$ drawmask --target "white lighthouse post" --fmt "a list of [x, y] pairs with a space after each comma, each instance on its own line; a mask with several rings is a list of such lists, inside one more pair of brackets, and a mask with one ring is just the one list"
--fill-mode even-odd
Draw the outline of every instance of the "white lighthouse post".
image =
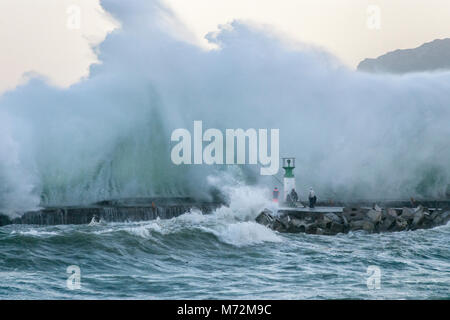
[[291, 191], [292, 189], [296, 189], [295, 177], [293, 173], [293, 171], [295, 167], [295, 158], [282, 158], [283, 166], [284, 171], [285, 169], [284, 180], [284, 196], [283, 198], [285, 202], [287, 198], [287, 196]]

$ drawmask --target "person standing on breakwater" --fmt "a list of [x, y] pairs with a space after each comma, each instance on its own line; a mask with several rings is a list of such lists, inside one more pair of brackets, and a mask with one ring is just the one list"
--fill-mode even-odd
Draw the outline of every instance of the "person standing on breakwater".
[[299, 199], [297, 192], [296, 193], [295, 189], [292, 189], [290, 193], [290, 196], [293, 203], [296, 203]]
[[311, 187], [309, 191], [309, 197], [308, 195], [309, 200], [309, 204], [310, 208], [314, 208], [317, 200], [317, 198], [314, 191], [312, 187]]
[[287, 194], [286, 199], [286, 204], [290, 207], [296, 207], [296, 203], [298, 200], [298, 195], [294, 189], [292, 189], [290, 193]]
[[278, 202], [279, 192], [279, 191], [277, 187], [275, 187], [273, 191], [273, 202]]

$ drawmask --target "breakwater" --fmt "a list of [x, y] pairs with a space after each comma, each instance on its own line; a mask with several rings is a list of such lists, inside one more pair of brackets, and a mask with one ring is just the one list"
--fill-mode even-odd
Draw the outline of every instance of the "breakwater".
[[87, 206], [72, 206], [50, 207], [39, 210], [24, 213], [22, 216], [12, 219], [5, 215], [0, 215], [0, 226], [11, 224], [52, 225], [87, 224], [93, 221], [119, 222], [134, 221], [144, 221], [158, 219], [169, 219], [180, 215], [194, 209], [200, 210], [204, 213], [208, 213], [223, 204], [219, 202], [203, 202], [188, 198], [136, 198], [134, 199], [126, 199], [108, 200], [100, 202]]
[[443, 208], [434, 207], [432, 209], [421, 206], [414, 208], [405, 207], [401, 208], [382, 208], [376, 205], [372, 208], [358, 207], [321, 207], [316, 209], [302, 208], [286, 208], [273, 212], [267, 209], [260, 213], [256, 219], [257, 222], [278, 232], [295, 233], [303, 233], [325, 235], [335, 235], [341, 233], [346, 233], [353, 231], [363, 230], [369, 233], [391, 232], [433, 228], [437, 226], [444, 225], [450, 221], [450, 208], [447, 206]]
[[[290, 232], [295, 233], [302, 232], [312, 234], [325, 234], [330, 235], [359, 230], [364, 230], [370, 233], [422, 229], [430, 228], [447, 223], [450, 219], [450, 200], [424, 200], [419, 202], [395, 200], [391, 201], [378, 202], [382, 207], [374, 206], [375, 210], [369, 207], [370, 201], [345, 202], [341, 201], [324, 201], [319, 203], [320, 207], [313, 210], [306, 208], [283, 208], [274, 213], [266, 209], [256, 218], [257, 222], [279, 232]], [[48, 207], [39, 210], [27, 212], [21, 216], [13, 219], [5, 215], [0, 214], [0, 226], [12, 224], [43, 225], [77, 225], [100, 221], [111, 222], [126, 222], [145, 221], [159, 219], [170, 219], [196, 208], [206, 215], [226, 203], [222, 201], [208, 202], [196, 200], [192, 198], [177, 198], [155, 197], [153, 198], [133, 198], [106, 200], [86, 206], [70, 206]]]

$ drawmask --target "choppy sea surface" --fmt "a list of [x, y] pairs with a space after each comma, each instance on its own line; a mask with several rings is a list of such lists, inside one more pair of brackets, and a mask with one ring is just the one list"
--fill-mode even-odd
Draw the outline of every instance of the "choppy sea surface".
[[[0, 228], [0, 299], [450, 299], [450, 225], [428, 230], [380, 234], [353, 233], [335, 236], [324, 236], [300, 234], [280, 234], [252, 221], [260, 209], [238, 206], [218, 209], [215, 213], [207, 215], [194, 211], [170, 220], [159, 220], [136, 223], [100, 223], [87, 225], [47, 226], [13, 225]], [[67, 272], [70, 265], [80, 269], [80, 287], [73, 281], [75, 274]], [[380, 274], [372, 272], [379, 267]], [[380, 278], [378, 283], [373, 277]]]

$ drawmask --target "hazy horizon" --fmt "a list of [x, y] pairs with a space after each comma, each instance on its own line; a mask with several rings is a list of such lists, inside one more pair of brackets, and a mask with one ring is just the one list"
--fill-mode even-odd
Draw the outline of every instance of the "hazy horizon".
[[[204, 37], [211, 32], [217, 32], [222, 25], [239, 20], [295, 43], [302, 43], [320, 47], [334, 55], [346, 66], [354, 69], [362, 59], [372, 58], [396, 49], [412, 48], [438, 38], [450, 37], [450, 20], [446, 19], [450, 12], [450, 2], [443, 0], [434, 0], [425, 2], [418, 0], [375, 0], [371, 1], [349, 0], [336, 2], [332, 0], [282, 0], [277, 2], [266, 0], [224, 0], [165, 0], [168, 10], [172, 10], [177, 17], [177, 21], [168, 22], [173, 34], [178, 38], [206, 49], [215, 47]], [[5, 0], [0, 3], [0, 22], [8, 28], [0, 28], [0, 42], [6, 50], [0, 51], [0, 69], [3, 75], [0, 80], [0, 93], [14, 88], [33, 76], [44, 77], [52, 85], [67, 87], [89, 76], [89, 68], [92, 63], [98, 63], [96, 48], [114, 28], [120, 28], [120, 24], [104, 11], [98, 0], [63, 0], [56, 2], [49, 0]], [[80, 15], [77, 22], [77, 7]]]

